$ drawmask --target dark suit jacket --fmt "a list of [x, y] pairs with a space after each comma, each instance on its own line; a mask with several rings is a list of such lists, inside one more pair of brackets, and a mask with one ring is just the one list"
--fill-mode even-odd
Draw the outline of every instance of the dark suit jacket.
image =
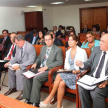
[[[8, 48], [5, 53], [4, 55], [4, 59], [8, 54], [12, 45], [12, 44], [13, 43], [9, 44]], [[12, 55], [14, 58], [16, 51], [16, 46], [15, 47]]]
[[81, 33], [86, 33], [87, 32], [92, 30], [88, 28], [87, 27], [86, 32], [85, 32], [83, 28], [81, 31]]
[[[9, 44], [11, 44], [10, 37], [8, 36], [5, 41], [4, 46], [5, 49], [7, 49]], [[1, 45], [4, 39], [3, 37], [1, 40]]]
[[[84, 63], [84, 68], [82, 69], [86, 70], [90, 68], [91, 68], [91, 72], [90, 70], [89, 75], [91, 75], [92, 76], [95, 71], [96, 67], [97, 67], [101, 56], [102, 50], [100, 50], [100, 47], [95, 47], [92, 52], [90, 58], [85, 62]], [[105, 68], [105, 74], [107, 77], [108, 74], [108, 60]]]
[[[25, 35], [25, 39], [27, 42], [27, 38], [29, 38], [29, 42], [32, 43], [34, 35], [33, 36], [33, 32], [31, 32]], [[35, 43], [36, 45], [36, 43], [39, 38], [40, 37], [37, 37]]]
[[59, 29], [56, 33], [56, 37], [59, 37], [57, 36], [61, 35], [61, 31]]
[[55, 38], [54, 43], [55, 45], [59, 46], [63, 46], [63, 44], [61, 40], [57, 38]]

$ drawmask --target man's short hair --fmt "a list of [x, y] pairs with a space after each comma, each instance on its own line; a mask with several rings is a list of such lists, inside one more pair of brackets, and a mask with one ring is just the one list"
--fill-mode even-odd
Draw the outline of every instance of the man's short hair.
[[9, 31], [5, 29], [2, 31], [2, 35], [5, 30], [7, 34], [8, 32]]
[[53, 40], [53, 35], [49, 33], [45, 35], [44, 38], [49, 35], [50, 35]]
[[37, 35], [37, 30], [35, 29], [34, 28], [32, 32], [33, 32], [34, 35], [36, 33]]
[[14, 37], [13, 41], [15, 44], [15, 38], [17, 41], [24, 40], [25, 40], [23, 35], [19, 34], [18, 34]]

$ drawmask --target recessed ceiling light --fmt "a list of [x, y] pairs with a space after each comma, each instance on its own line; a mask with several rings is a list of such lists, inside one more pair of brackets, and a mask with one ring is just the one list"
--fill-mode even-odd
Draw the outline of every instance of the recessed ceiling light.
[[54, 3], [50, 3], [53, 4], [64, 4], [64, 2], [52, 2]]
[[34, 5], [29, 5], [31, 6], [25, 6], [28, 7], [38, 7]]
[[93, 1], [91, 0], [83, 0], [86, 1]]

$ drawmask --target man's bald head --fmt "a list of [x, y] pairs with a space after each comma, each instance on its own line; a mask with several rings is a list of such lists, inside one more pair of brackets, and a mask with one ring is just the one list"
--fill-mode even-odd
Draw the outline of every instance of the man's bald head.
[[108, 33], [104, 35], [103, 35], [100, 40], [100, 49], [103, 51], [108, 51]]
[[13, 40], [16, 35], [16, 33], [11, 33], [10, 38], [11, 42], [14, 43]]

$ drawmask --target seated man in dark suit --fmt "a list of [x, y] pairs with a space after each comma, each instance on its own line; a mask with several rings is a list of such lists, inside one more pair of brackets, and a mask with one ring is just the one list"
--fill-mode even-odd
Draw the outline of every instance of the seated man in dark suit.
[[31, 68], [37, 69], [35, 68], [39, 69], [37, 70], [38, 72], [45, 71], [45, 72], [38, 75], [30, 79], [25, 78], [23, 97], [25, 99], [26, 99], [25, 103], [29, 103], [33, 105], [34, 106], [35, 106], [39, 107], [40, 99], [40, 93], [41, 87], [44, 82], [48, 80], [48, 74], [49, 70], [55, 67], [63, 65], [63, 54], [62, 49], [53, 44], [53, 36], [50, 34], [46, 34], [44, 37], [46, 45], [41, 48], [41, 50], [40, 54], [36, 60], [36, 61], [32, 66]]
[[11, 43], [10, 38], [8, 35], [8, 29], [7, 31], [6, 29], [2, 31], [2, 33], [4, 37], [1, 41], [0, 45], [1, 44], [4, 44], [4, 49], [7, 49], [9, 44]]
[[25, 41], [26, 39], [26, 42], [29, 37], [29, 42], [32, 44], [36, 44], [37, 40], [39, 39], [37, 30], [35, 28], [33, 31], [25, 35]]
[[87, 24], [85, 24], [84, 27], [85, 28], [81, 30], [81, 33], [88, 33], [86, 32], [90, 31], [92, 30], [88, 28]]
[[49, 31], [51, 32], [49, 33], [53, 35], [54, 43], [55, 45], [59, 46], [63, 46], [63, 45], [62, 41], [58, 38], [55, 37], [55, 33], [53, 31]]
[[[9, 45], [7, 50], [4, 55], [4, 60], [11, 60], [11, 57], [12, 59], [15, 55], [16, 51], [16, 46], [13, 41], [14, 36], [16, 36], [15, 32], [14, 34], [13, 32], [10, 36], [10, 39], [12, 43]], [[4, 63], [0, 63], [0, 80], [1, 78], [1, 73], [3, 69], [4, 71], [6, 68], [4, 66], [5, 61]], [[0, 89], [1, 89], [1, 88], [0, 87]]]
[[57, 26], [54, 26], [53, 28], [55, 35], [56, 33], [56, 38], [61, 38], [61, 31], [59, 30], [57, 30]]
[[[100, 40], [100, 47], [95, 47], [92, 53], [91, 54], [90, 58], [87, 61], [83, 62], [82, 62], [78, 60], [76, 61], [76, 65], [82, 69], [86, 70], [91, 68], [90, 73], [89, 71], [88, 75], [94, 77], [98, 79], [99, 78], [105, 78], [105, 76], [108, 76], [108, 34], [106, 34], [102, 36]], [[81, 100], [81, 104], [82, 108], [92, 108], [91, 97], [93, 101], [93, 108], [106, 108], [105, 105], [105, 97], [108, 96], [108, 78], [107, 80], [102, 82], [98, 84], [97, 84], [96, 88], [92, 90], [88, 90], [80, 86], [78, 86], [80, 98]]]

